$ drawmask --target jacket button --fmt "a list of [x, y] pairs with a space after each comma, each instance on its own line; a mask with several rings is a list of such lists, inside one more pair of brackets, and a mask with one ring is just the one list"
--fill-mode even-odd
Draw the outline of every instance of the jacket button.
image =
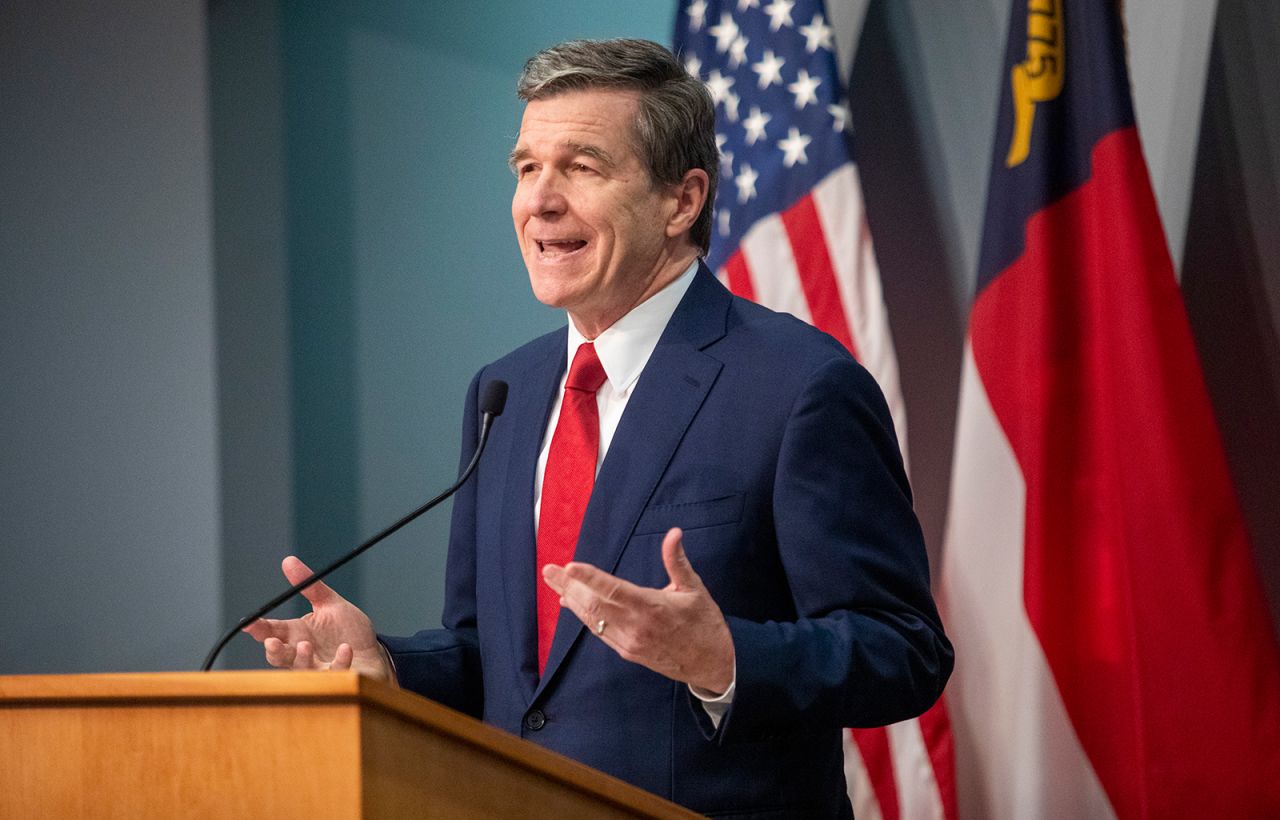
[[527, 713], [524, 719], [524, 724], [525, 728], [531, 731], [537, 731], [543, 728], [546, 723], [546, 718], [544, 713], [540, 709], [535, 709]]

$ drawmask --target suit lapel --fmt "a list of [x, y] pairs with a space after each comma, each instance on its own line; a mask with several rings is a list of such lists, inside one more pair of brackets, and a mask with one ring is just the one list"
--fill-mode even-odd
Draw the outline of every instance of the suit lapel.
[[533, 525], [533, 497], [536, 466], [548, 418], [558, 391], [558, 384], [565, 368], [566, 332], [554, 335], [548, 351], [540, 354], [528, 373], [514, 407], [511, 456], [507, 472], [501, 520], [502, 549], [506, 559], [499, 574], [503, 580], [513, 654], [517, 661], [526, 702], [531, 702], [538, 681], [536, 607], [536, 535]]
[[[683, 437], [719, 373], [722, 363], [701, 350], [724, 335], [731, 296], [702, 264], [693, 283], [673, 315], [647, 364], [627, 405], [600, 470], [584, 518], [574, 558], [613, 573], [640, 516]], [[553, 676], [584, 627], [572, 612], [562, 609], [546, 668], [534, 697]]]

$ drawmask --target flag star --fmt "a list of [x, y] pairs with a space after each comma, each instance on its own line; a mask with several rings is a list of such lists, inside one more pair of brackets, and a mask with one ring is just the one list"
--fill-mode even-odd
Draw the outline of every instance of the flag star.
[[700, 78], [700, 74], [702, 63], [700, 59], [695, 55], [691, 55], [685, 62], [685, 69], [690, 75], [696, 78]]
[[752, 65], [752, 70], [759, 75], [759, 89], [766, 89], [773, 84], [781, 84], [781, 78], [780, 69], [785, 62], [785, 58], [777, 57], [771, 49], [767, 49], [761, 61]]
[[789, 84], [786, 88], [795, 96], [795, 105], [797, 109], [802, 109], [810, 102], [816, 102], [816, 89], [821, 83], [821, 78], [810, 77], [806, 69], [799, 69], [796, 82]]
[[745, 203], [756, 197], [756, 193], [755, 184], [758, 178], [758, 173], [748, 164], [744, 163], [740, 171], [734, 181], [738, 191], [738, 203]]
[[707, 8], [707, 4], [706, 0], [696, 0], [688, 6], [689, 26], [691, 31], [695, 32], [700, 31], [705, 23], [705, 15]]
[[737, 10], [740, 13], [744, 12], [751, 8], [759, 8], [759, 0], [738, 0]]
[[718, 214], [719, 232], [721, 236], [728, 236], [730, 232], [730, 224], [731, 214], [728, 209], [722, 209]]
[[735, 79], [731, 77], [724, 77], [718, 69], [711, 71], [707, 81], [704, 82], [710, 93], [714, 103], [719, 104], [723, 101], [730, 88], [734, 83]]
[[709, 32], [716, 38], [716, 49], [718, 53], [725, 53], [740, 33], [739, 28], [729, 12], [722, 12], [719, 24], [709, 28]]
[[791, 11], [795, 4], [794, 0], [774, 0], [762, 10], [771, 17], [770, 30], [776, 32], [784, 25], [795, 26], [791, 16]]
[[746, 50], [749, 40], [745, 36], [739, 35], [730, 46], [729, 55], [730, 55], [729, 64], [730, 68], [737, 68], [747, 61]]
[[796, 127], [790, 127], [787, 138], [778, 141], [777, 145], [784, 153], [784, 166], [788, 168], [792, 167], [797, 163], [807, 164], [806, 146], [812, 141], [808, 135], [802, 135]]
[[843, 132], [847, 128], [850, 117], [850, 112], [847, 103], [835, 104], [826, 106], [828, 113], [833, 117], [833, 130], [837, 132]]
[[739, 117], [738, 108], [741, 100], [740, 96], [730, 90], [726, 94], [724, 102], [724, 110], [730, 122], [736, 122]]
[[732, 151], [724, 151], [723, 146], [727, 141], [727, 137], [723, 134], [717, 133], [715, 136], [718, 152], [720, 157], [721, 173], [725, 175], [731, 175], [734, 155]]
[[798, 29], [806, 38], [806, 50], [810, 53], [815, 53], [818, 48], [825, 48], [829, 50], [832, 48], [832, 29], [826, 25], [821, 13], [815, 14], [810, 24], [806, 26], [802, 26]]
[[772, 119], [771, 115], [761, 112], [757, 106], [752, 106], [749, 117], [743, 123], [746, 133], [745, 141], [748, 146], [754, 145], [759, 140], [766, 137], [766, 125]]

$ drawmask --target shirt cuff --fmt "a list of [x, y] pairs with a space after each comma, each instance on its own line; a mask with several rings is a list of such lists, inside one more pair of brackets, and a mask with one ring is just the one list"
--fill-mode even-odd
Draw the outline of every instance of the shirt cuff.
[[711, 720], [714, 727], [718, 729], [721, 720], [733, 702], [736, 686], [736, 661], [730, 686], [721, 694], [717, 695], [706, 690], [701, 689], [690, 684], [688, 687], [692, 695], [698, 699]]

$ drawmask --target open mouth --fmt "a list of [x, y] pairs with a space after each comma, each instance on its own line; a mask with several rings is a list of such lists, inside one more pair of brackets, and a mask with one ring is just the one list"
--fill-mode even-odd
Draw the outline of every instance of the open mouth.
[[587, 241], [578, 239], [559, 239], [555, 240], [536, 240], [540, 255], [545, 258], [553, 259], [571, 254], [580, 250], [586, 246]]

